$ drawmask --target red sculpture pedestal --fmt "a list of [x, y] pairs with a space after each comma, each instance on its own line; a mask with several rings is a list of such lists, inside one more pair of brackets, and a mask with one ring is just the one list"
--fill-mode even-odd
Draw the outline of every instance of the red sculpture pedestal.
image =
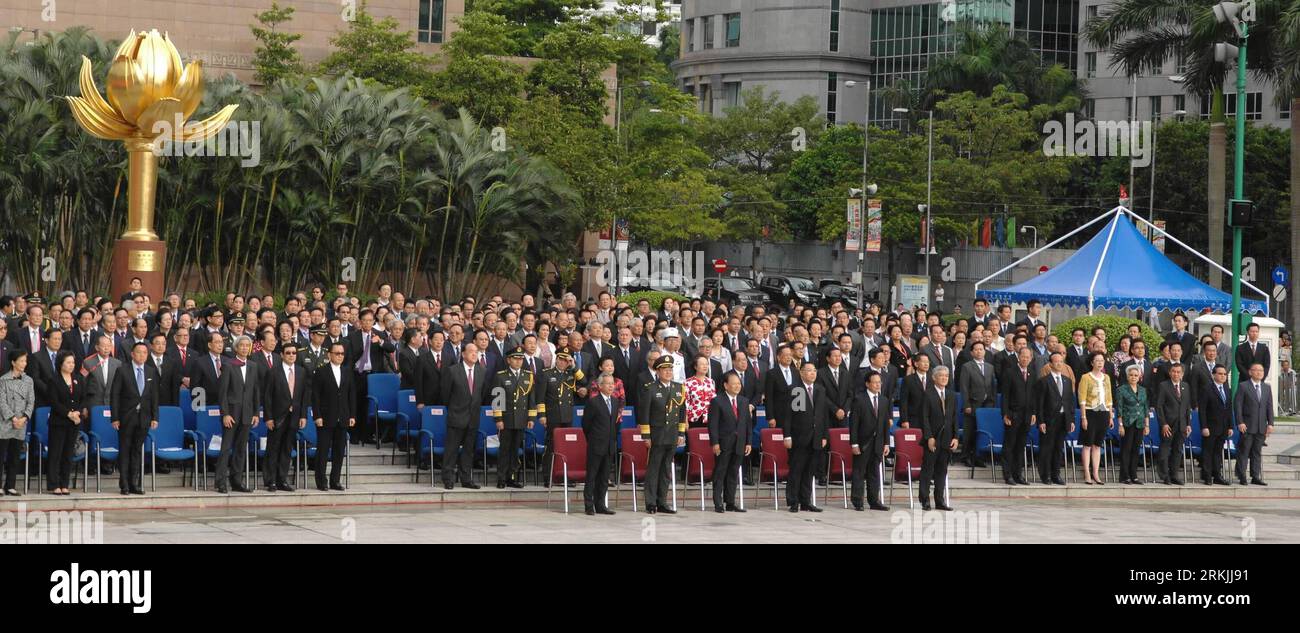
[[130, 290], [130, 281], [134, 276], [142, 280], [142, 291], [148, 294], [154, 305], [164, 297], [164, 268], [167, 251], [165, 242], [158, 240], [146, 240], [118, 239], [115, 244], [111, 267], [111, 293], [109, 297], [116, 306], [122, 296]]

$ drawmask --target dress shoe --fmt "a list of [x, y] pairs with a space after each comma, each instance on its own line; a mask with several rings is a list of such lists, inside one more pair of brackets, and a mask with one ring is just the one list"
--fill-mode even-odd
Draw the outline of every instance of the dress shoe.
[[130, 493], [134, 495], [143, 495], [146, 493], [140, 488], [135, 488], [130, 490]]
[[799, 508], [803, 511], [811, 512], [816, 513], [820, 513], [824, 511], [820, 507], [813, 505], [806, 505]]
[[454, 488], [454, 484], [448, 483], [444, 483], [444, 488], [447, 490], [453, 490]]
[[1022, 477], [1020, 477], [1015, 479], [1016, 483], [1020, 485], [1025, 485], [1023, 486], [1031, 485]]
[[[130, 494], [130, 491], [124, 489], [119, 491], [121, 495], [126, 496]], [[216, 492], [225, 493], [225, 489], [218, 488]], [[5, 495], [9, 495], [9, 491], [5, 491]]]
[[731, 505], [733, 506], [726, 506], [726, 511], [731, 512], [739, 513], [743, 513], [748, 512], [743, 508], [737, 506]]
[[1016, 485], [1016, 484], [1013, 479], [1009, 478], [1004, 478], [1005, 485], [1011, 486]]
[[462, 487], [468, 489], [474, 490], [481, 489], [481, 485], [477, 484], [473, 482], [465, 482], [467, 483], [462, 483]]
[[1248, 484], [1247, 480], [1243, 478], [1239, 478], [1238, 481], [1238, 485], [1244, 485], [1242, 486], [1248, 485]]
[[922, 503], [922, 508], [924, 511], [928, 511], [932, 510], [932, 507], [928, 501]]
[[507, 487], [513, 489], [522, 489], [526, 486], [521, 482], [516, 481], [512, 481], [507, 483]]
[[330, 489], [334, 491], [344, 491], [346, 490], [342, 485], [338, 484], [331, 484]]
[[507, 484], [503, 481], [498, 481], [496, 485], [497, 490], [498, 489], [505, 489]]
[[616, 512], [607, 508], [601, 508], [597, 510], [597, 514], [606, 515], [615, 515]]
[[1171, 481], [1172, 485], [1179, 486], [1184, 486], [1185, 484], [1186, 483], [1182, 480], [1178, 479], [1171, 479]]
[[656, 509], [658, 513], [670, 514], [670, 515], [678, 513], [677, 511], [670, 508], [666, 506], [657, 506]]
[[285, 484], [277, 484], [276, 490], [284, 492], [295, 492], [295, 487]]
[[1208, 478], [1201, 478], [1201, 483], [1204, 485], [1209, 486], [1213, 485], [1212, 481]]
[[793, 506], [789, 506], [788, 511], [792, 513], [796, 513], [799, 512], [799, 507], [796, 505], [791, 505]]
[[1225, 486], [1230, 484], [1228, 481], [1220, 477], [1213, 478], [1213, 483], [1216, 485], [1221, 485]]
[[1268, 485], [1264, 480], [1260, 479], [1252, 479], [1250, 483], [1253, 485], [1263, 486], [1267, 486]]
[[861, 512], [865, 511], [865, 507], [859, 504], [855, 504], [851, 507], [856, 511]]
[[270, 493], [274, 493], [278, 489], [273, 485], [269, 485], [265, 487], [266, 492]]
[[1138, 479], [1134, 478], [1136, 479], [1131, 480], [1132, 484], [1135, 485], [1144, 485], [1144, 483], [1142, 480]]
[[230, 488], [234, 491], [241, 493], [250, 493], [253, 491], [245, 485], [237, 485]]
[[1103, 480], [1099, 478], [1098, 478], [1094, 480], [1094, 483], [1099, 486], [1104, 486], [1105, 484]]
[[[220, 494], [228, 494], [229, 490], [224, 486], [217, 486], [215, 489], [216, 492]], [[122, 494], [130, 494], [126, 491], [123, 491]]]
[[936, 509], [944, 511], [953, 511], [952, 507], [946, 504], [936, 504]]
[[1043, 477], [1045, 478], [1040, 478], [1040, 481], [1042, 485], [1051, 485], [1052, 481], [1051, 483], [1051, 479]]
[[315, 486], [318, 491], [327, 492], [329, 489], [327, 485], [319, 484]]
[[1055, 485], [1059, 485], [1063, 486], [1066, 485], [1065, 481], [1060, 477], [1059, 476], [1051, 478], [1051, 483]]
[[871, 510], [880, 511], [887, 511], [890, 509], [888, 506], [881, 504], [875, 504], [869, 506]]
[[717, 513], [724, 513], [727, 511], [721, 506], [715, 506], [713, 510]]
[[647, 507], [646, 509], [646, 513], [649, 514], [656, 514], [656, 508], [652, 507]]
[[1163, 478], [1159, 481], [1164, 485], [1171, 485], [1171, 480], [1167, 478]]
[[589, 516], [593, 516], [597, 513], [596, 512], [593, 508], [586, 508], [584, 512], [586, 512], [584, 513]]

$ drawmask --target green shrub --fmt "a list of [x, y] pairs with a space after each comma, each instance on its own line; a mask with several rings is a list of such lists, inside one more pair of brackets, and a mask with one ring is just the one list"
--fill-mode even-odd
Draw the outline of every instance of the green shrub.
[[674, 293], [661, 291], [641, 291], [627, 294], [620, 297], [616, 300], [634, 307], [640, 300], [644, 299], [648, 301], [652, 310], [660, 310], [665, 299], [671, 298], [679, 302], [689, 302], [688, 298], [682, 295]]
[[941, 322], [946, 328], [959, 321], [968, 320], [971, 315], [965, 314], [954, 314], [950, 313], [941, 315]]
[[1127, 334], [1128, 327], [1134, 324], [1140, 325], [1143, 338], [1147, 348], [1148, 360], [1159, 358], [1159, 346], [1164, 339], [1158, 332], [1146, 324], [1131, 318], [1112, 316], [1095, 315], [1076, 318], [1056, 325], [1051, 332], [1065, 345], [1071, 345], [1071, 331], [1077, 327], [1081, 327], [1089, 337], [1093, 329], [1099, 326], [1105, 330], [1108, 356], [1116, 350], [1119, 338]]

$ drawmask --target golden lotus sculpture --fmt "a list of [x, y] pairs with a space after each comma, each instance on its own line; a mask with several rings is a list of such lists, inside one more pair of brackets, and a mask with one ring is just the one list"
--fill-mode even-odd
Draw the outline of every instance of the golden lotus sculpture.
[[105, 140], [121, 140], [125, 145], [129, 155], [128, 220], [123, 240], [158, 240], [153, 228], [157, 164], [156, 143], [164, 139], [173, 142], [198, 142], [216, 134], [227, 124], [238, 106], [230, 104], [203, 121], [185, 124], [203, 100], [202, 66], [197, 60], [183, 67], [179, 52], [166, 35], [154, 30], [138, 33], [133, 30], [116, 51], [107, 79], [106, 99], [101, 96], [94, 81], [91, 61], [84, 56], [79, 79], [81, 95], [67, 97], [74, 117], [81, 127], [92, 135]]

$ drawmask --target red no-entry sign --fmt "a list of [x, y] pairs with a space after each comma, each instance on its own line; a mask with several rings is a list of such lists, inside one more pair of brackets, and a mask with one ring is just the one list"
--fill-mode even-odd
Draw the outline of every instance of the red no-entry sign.
[[727, 260], [723, 259], [715, 259], [713, 262], [713, 269], [719, 274], [727, 272], [728, 268], [728, 264]]

